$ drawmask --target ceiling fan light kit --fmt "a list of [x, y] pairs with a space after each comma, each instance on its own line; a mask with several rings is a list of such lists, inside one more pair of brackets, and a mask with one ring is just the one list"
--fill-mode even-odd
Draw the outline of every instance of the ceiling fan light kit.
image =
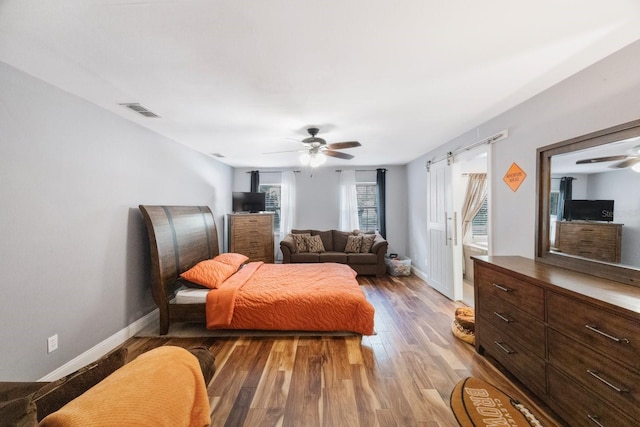
[[[311, 136], [300, 141], [304, 146], [303, 154], [298, 158], [303, 166], [317, 167], [327, 162], [327, 156], [347, 160], [354, 158], [353, 155], [337, 151], [338, 150], [362, 146], [358, 141], [348, 141], [329, 144], [322, 138], [316, 137], [319, 131], [319, 128], [311, 127], [306, 130]], [[281, 152], [273, 152], [268, 154], [283, 153]]]
[[313, 152], [309, 153], [303, 153], [300, 157], [300, 161], [303, 166], [310, 166], [314, 168], [320, 166], [326, 162], [326, 156], [321, 153], [317, 152]]

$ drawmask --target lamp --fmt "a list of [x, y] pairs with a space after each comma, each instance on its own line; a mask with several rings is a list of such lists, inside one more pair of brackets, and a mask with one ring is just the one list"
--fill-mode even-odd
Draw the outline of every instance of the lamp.
[[313, 168], [320, 166], [326, 162], [326, 156], [318, 152], [305, 152], [298, 158], [303, 166], [310, 166]]
[[639, 162], [635, 164], [634, 164], [631, 169], [636, 172], [640, 173], [640, 162]]
[[310, 165], [312, 167], [317, 167], [325, 163], [326, 161], [326, 156], [320, 153], [316, 153], [316, 154], [311, 156]]
[[305, 166], [309, 165], [309, 164], [311, 160], [311, 155], [307, 152], [306, 152], [301, 155], [300, 155], [299, 159], [302, 165]]

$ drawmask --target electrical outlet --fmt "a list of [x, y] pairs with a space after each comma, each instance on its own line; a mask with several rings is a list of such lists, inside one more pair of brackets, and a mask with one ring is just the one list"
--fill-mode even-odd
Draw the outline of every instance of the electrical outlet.
[[50, 353], [58, 349], [58, 335], [56, 334], [47, 338], [47, 352]]

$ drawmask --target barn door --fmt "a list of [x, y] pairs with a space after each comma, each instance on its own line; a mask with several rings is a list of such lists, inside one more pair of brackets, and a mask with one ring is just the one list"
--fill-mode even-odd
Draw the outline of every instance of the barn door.
[[453, 264], [454, 247], [457, 243], [456, 232], [456, 215], [453, 211], [451, 180], [452, 182], [451, 161], [451, 155], [446, 161], [442, 161], [428, 165], [427, 184], [427, 215], [428, 225], [427, 229], [428, 243], [427, 267], [428, 283], [437, 290], [452, 300], [457, 297], [454, 287]]

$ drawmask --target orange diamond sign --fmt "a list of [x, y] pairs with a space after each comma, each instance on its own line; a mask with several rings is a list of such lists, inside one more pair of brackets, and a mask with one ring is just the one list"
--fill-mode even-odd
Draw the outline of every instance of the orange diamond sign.
[[526, 178], [526, 174], [514, 161], [503, 178], [503, 179], [508, 186], [515, 192]]

